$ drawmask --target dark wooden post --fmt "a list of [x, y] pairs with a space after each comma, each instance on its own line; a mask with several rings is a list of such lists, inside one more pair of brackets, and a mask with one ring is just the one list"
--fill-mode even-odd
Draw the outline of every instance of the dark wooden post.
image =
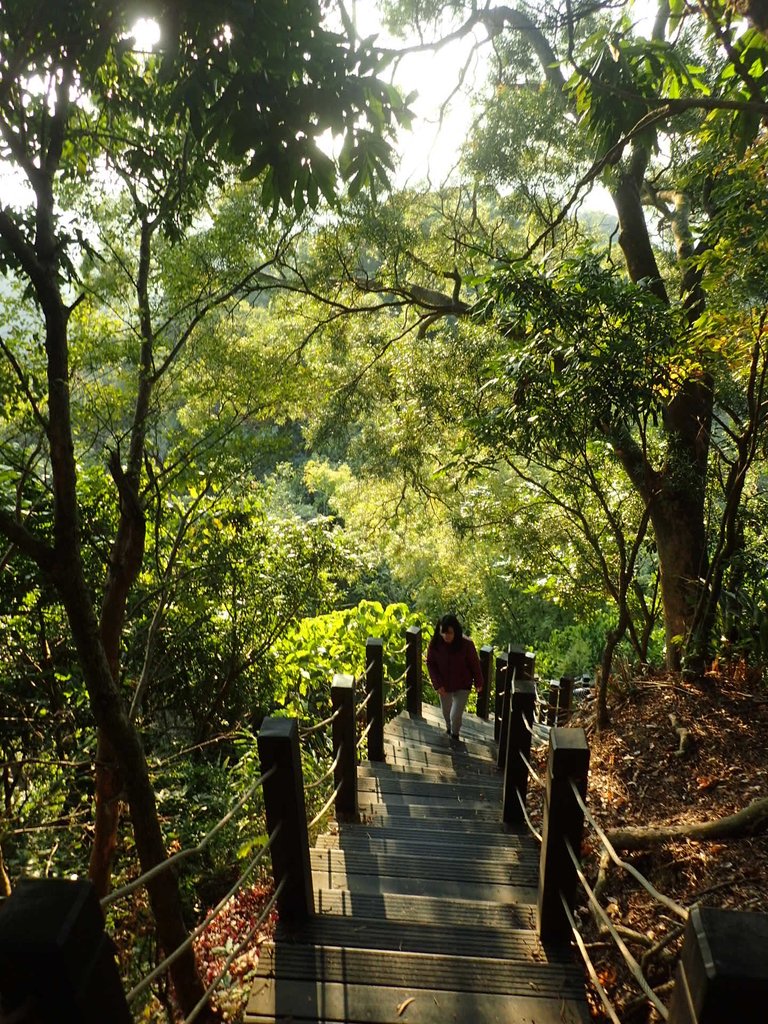
[[686, 926], [680, 959], [677, 965], [668, 1021], [672, 1024], [721, 1024], [725, 1021], [754, 1024], [765, 1020], [768, 1003], [768, 914], [701, 907], [695, 904], [691, 909]]
[[366, 697], [372, 693], [366, 707], [366, 726], [372, 724], [368, 735], [368, 759], [374, 761], [385, 761], [383, 737], [384, 715], [383, 682], [383, 640], [378, 638], [367, 638], [365, 656], [366, 662]]
[[486, 721], [489, 717], [489, 704], [491, 680], [491, 671], [493, 663], [493, 653], [494, 649], [492, 645], [484, 645], [480, 648], [479, 655], [483, 679], [483, 692], [477, 696], [476, 715]]
[[530, 651], [525, 651], [523, 659], [523, 673], [522, 678], [531, 680], [535, 679], [535, 654]]
[[571, 940], [571, 928], [561, 900], [561, 892], [571, 910], [573, 908], [577, 879], [576, 870], [565, 844], [566, 838], [570, 843], [578, 859], [580, 855], [584, 816], [571, 787], [572, 781], [581, 796], [585, 799], [589, 761], [589, 750], [584, 729], [551, 728], [540, 862], [538, 904], [538, 930], [542, 941], [566, 942]]
[[332, 724], [333, 756], [338, 759], [334, 772], [334, 786], [340, 787], [335, 800], [336, 817], [348, 820], [357, 818], [357, 763], [355, 697], [355, 683], [353, 675], [337, 674], [333, 678], [331, 690], [333, 712], [339, 711]]
[[494, 740], [498, 742], [500, 738], [502, 717], [503, 695], [507, 680], [507, 674], [508, 656], [506, 652], [502, 652], [496, 657], [495, 668], [495, 689], [494, 712]]
[[36, 879], [22, 881], [4, 903], [0, 915], [0, 1017], [4, 1019], [49, 1024], [100, 1024], [107, 1020], [116, 1024], [131, 1024], [132, 1020], [116, 965], [112, 940], [105, 934], [103, 913], [93, 885], [86, 880]]
[[506, 681], [502, 700], [501, 719], [497, 756], [497, 768], [504, 770], [506, 762], [511, 704], [513, 688], [516, 677], [516, 671], [517, 667], [514, 661], [512, 653], [510, 651], [507, 662]]
[[563, 726], [567, 724], [571, 714], [572, 697], [574, 682], [573, 677], [567, 676], [562, 676], [559, 681], [559, 696], [557, 720], [557, 724]]
[[422, 713], [422, 637], [421, 628], [417, 626], [411, 626], [406, 629], [406, 708], [411, 717], [421, 717]]
[[516, 680], [513, 687], [507, 743], [507, 750], [503, 790], [503, 807], [502, 820], [506, 823], [520, 823], [525, 819], [516, 793], [520, 795], [524, 805], [526, 801], [529, 775], [527, 767], [520, 754], [530, 761], [531, 741], [531, 731], [533, 723], [536, 697], [535, 681], [526, 679]]
[[559, 682], [552, 681], [550, 685], [548, 696], [547, 721], [546, 724], [552, 728], [557, 725], [557, 714], [559, 703], [560, 686]]
[[257, 738], [262, 774], [276, 765], [277, 770], [263, 784], [267, 829], [269, 836], [282, 823], [270, 849], [276, 886], [285, 878], [286, 883], [278, 900], [279, 916], [288, 923], [300, 923], [313, 914], [314, 902], [309, 850], [304, 788], [300, 757], [298, 723], [294, 718], [265, 718]]

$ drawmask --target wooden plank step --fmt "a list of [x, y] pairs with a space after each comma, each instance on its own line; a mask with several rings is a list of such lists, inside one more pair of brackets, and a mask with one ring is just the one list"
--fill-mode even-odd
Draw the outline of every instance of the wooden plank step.
[[386, 725], [384, 735], [390, 742], [400, 740], [403, 744], [422, 745], [435, 752], [450, 753], [457, 757], [481, 757], [488, 761], [495, 761], [497, 757], [497, 747], [493, 742], [462, 736], [460, 741], [452, 741], [445, 731], [439, 732], [435, 727], [427, 725], [417, 726], [411, 724]]
[[347, 840], [357, 841], [358, 837], [404, 839], [416, 835], [430, 841], [452, 847], [454, 843], [466, 842], [476, 844], [476, 848], [488, 851], [492, 848], [515, 849], [526, 847], [538, 848], [529, 835], [521, 831], [507, 831], [499, 824], [484, 822], [467, 822], [461, 819], [452, 819], [438, 824], [432, 819], [427, 819], [423, 822], [415, 822], [405, 819], [400, 823], [393, 818], [380, 821], [375, 820], [369, 824], [336, 823], [333, 831], [318, 837], [316, 845], [322, 847], [344, 846]]
[[486, 838], [493, 843], [497, 838], [503, 846], [505, 838], [511, 840], [520, 836], [530, 839], [525, 826], [506, 825], [501, 822], [498, 815], [491, 819], [479, 818], [462, 818], [454, 816], [434, 817], [410, 817], [386, 813], [378, 817], [356, 823], [334, 821], [330, 823], [331, 835], [344, 835], [344, 829], [353, 830], [359, 828], [369, 834], [377, 834], [380, 829], [393, 835], [410, 836], [416, 831], [424, 830], [427, 834], [447, 835], [447, 842], [454, 836], [476, 836], [479, 842], [484, 843]]
[[447, 817], [452, 814], [456, 817], [466, 820], [476, 818], [501, 824], [501, 799], [492, 797], [486, 800], [477, 802], [463, 798], [461, 793], [451, 791], [448, 786], [445, 791], [430, 795], [358, 790], [358, 805], [370, 805], [373, 809], [372, 813], [395, 814], [417, 818], [421, 817], [438, 818], [443, 814]]
[[517, 865], [503, 865], [492, 870], [489, 865], [477, 864], [468, 866], [466, 875], [458, 872], [467, 862], [458, 863], [452, 876], [449, 863], [431, 864], [427, 859], [404, 857], [394, 858], [388, 857], [382, 858], [381, 873], [377, 872], [376, 854], [351, 854], [347, 857], [340, 851], [314, 851], [310, 852], [313, 885], [315, 889], [346, 889], [354, 893], [376, 894], [386, 892], [446, 899], [466, 899], [487, 902], [533, 904], [537, 899], [537, 864], [531, 861]]
[[570, 947], [545, 949], [534, 931], [519, 929], [492, 930], [478, 923], [473, 926], [457, 925], [451, 918], [451, 906], [447, 903], [444, 907], [445, 920], [428, 924], [415, 922], [325, 914], [316, 916], [297, 928], [278, 925], [275, 940], [321, 946], [443, 954], [448, 950], [463, 956], [531, 962], [559, 962], [572, 964]]
[[434, 798], [484, 802], [497, 804], [500, 799], [502, 788], [501, 780], [489, 779], [480, 783], [460, 781], [436, 782], [416, 776], [411, 777], [404, 775], [399, 777], [384, 773], [378, 772], [371, 775], [359, 775], [357, 782], [358, 792], [365, 798], [364, 794], [403, 795], [417, 799], [427, 799]]
[[404, 985], [415, 988], [445, 989], [486, 994], [493, 993], [523, 996], [531, 994], [560, 998], [570, 998], [584, 992], [583, 971], [572, 962], [489, 960], [479, 957], [364, 949], [282, 943], [277, 947], [271, 942], [261, 946], [258, 975], [299, 981], [314, 978], [350, 985], [389, 987]]
[[[428, 704], [423, 704], [421, 716], [412, 716], [406, 712], [402, 712], [385, 723], [385, 729], [391, 726], [412, 726], [433, 729], [446, 734], [446, 725], [440, 709]], [[485, 722], [472, 715], [464, 714], [462, 722], [461, 731], [470, 738], [483, 742], [494, 742], [494, 725], [490, 722]]]
[[508, 863], [530, 860], [538, 862], [538, 850], [519, 842], [515, 845], [499, 844], [484, 845], [474, 836], [448, 837], [438, 833], [435, 837], [426, 837], [418, 833], [395, 836], [381, 836], [362, 833], [342, 837], [331, 835], [319, 837], [315, 848], [322, 850], [339, 850], [358, 853], [370, 852], [379, 855], [399, 855], [406, 854], [431, 859], [441, 857], [452, 861], [461, 859], [500, 863]]
[[478, 883], [487, 883], [497, 885], [537, 885], [539, 860], [535, 850], [510, 851], [503, 863], [487, 863], [470, 858], [436, 857], [433, 851], [415, 855], [326, 849], [311, 849], [310, 861], [313, 872], [343, 871], [350, 875], [370, 875], [382, 879], [390, 876], [414, 879], [423, 878], [451, 881], [457, 879]]
[[382, 989], [378, 987], [296, 980], [286, 981], [258, 976], [245, 1012], [244, 1024], [269, 1024], [277, 1020], [290, 1024], [590, 1024], [586, 1004], [560, 998], [555, 1001], [530, 995], [515, 998], [505, 995], [409, 988], [399, 985]]
[[328, 889], [348, 890], [355, 895], [360, 894], [374, 895], [388, 893], [411, 897], [426, 897], [443, 900], [463, 899], [487, 903], [536, 905], [539, 890], [530, 884], [501, 884], [461, 879], [442, 879], [388, 875], [378, 877], [368, 874], [356, 874], [330, 864], [323, 870], [313, 870], [313, 886], [315, 890]]
[[393, 794], [387, 796], [386, 802], [372, 794], [360, 794], [358, 809], [362, 820], [389, 817], [401, 819], [449, 819], [454, 818], [465, 821], [478, 820], [500, 824], [501, 810], [499, 806], [484, 806], [480, 807], [466, 803], [461, 803], [452, 797], [445, 799], [436, 798], [427, 803], [415, 802], [409, 797]]
[[371, 894], [351, 892], [347, 890], [318, 888], [315, 892], [315, 909], [318, 914], [351, 915], [369, 919], [378, 917], [397, 922], [407, 922], [427, 924], [444, 924], [448, 915], [453, 925], [481, 926], [488, 930], [514, 930], [535, 928], [535, 910], [532, 904], [510, 904], [458, 898], [446, 903], [445, 899], [426, 896], [413, 896], [387, 892]]
[[476, 779], [500, 777], [500, 773], [495, 765], [473, 759], [470, 763], [452, 762], [444, 759], [441, 763], [436, 760], [429, 762], [425, 759], [401, 759], [390, 758], [388, 754], [387, 762], [373, 762], [365, 761], [358, 765], [358, 772], [362, 774], [370, 773], [373, 767], [395, 775], [410, 772], [443, 781], [450, 781], [455, 778], [470, 780]]
[[[487, 720], [479, 718], [473, 713], [465, 712], [463, 717], [462, 730], [466, 729], [481, 737], [493, 740], [494, 726], [492, 718]], [[435, 704], [423, 702], [421, 712], [422, 720], [440, 727], [444, 727], [444, 721], [441, 708]]]
[[[443, 726], [444, 722], [441, 708], [439, 705], [436, 693], [425, 687], [424, 696], [421, 707], [421, 719], [425, 719]], [[463, 718], [463, 727], [471, 728], [479, 732], [493, 734], [493, 723], [492, 719], [485, 720], [480, 718], [473, 712], [465, 711]], [[409, 712], [404, 711], [390, 719], [400, 718], [411, 719]], [[434, 695], [434, 702], [428, 699]]]
[[[401, 714], [385, 723], [384, 729], [385, 733], [390, 731], [396, 734], [426, 734], [439, 735], [448, 739], [447, 729], [441, 715], [439, 719], [428, 713], [419, 718]], [[468, 739], [479, 744], [487, 743], [494, 745], [493, 728], [485, 729], [477, 729], [465, 719], [461, 727], [461, 732]]]

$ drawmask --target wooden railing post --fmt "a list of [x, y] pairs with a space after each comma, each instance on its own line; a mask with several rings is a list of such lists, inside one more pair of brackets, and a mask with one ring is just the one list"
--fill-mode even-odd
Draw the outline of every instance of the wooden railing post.
[[503, 695], [501, 713], [501, 724], [498, 743], [497, 760], [497, 769], [504, 770], [506, 762], [512, 694], [515, 680], [517, 667], [510, 652], [507, 662], [506, 681]]
[[532, 733], [536, 696], [536, 686], [534, 680], [516, 679], [513, 686], [507, 741], [507, 749], [503, 789], [503, 806], [502, 819], [504, 823], [519, 823], [525, 820], [518, 793], [524, 806], [526, 801], [529, 775], [527, 766], [520, 755], [530, 760]]
[[355, 690], [354, 677], [346, 674], [336, 674], [333, 678], [331, 690], [333, 713], [339, 712], [332, 724], [333, 757], [338, 759], [334, 772], [334, 786], [339, 787], [335, 802], [335, 809], [337, 818], [349, 820], [357, 818], [357, 760], [356, 737]]
[[504, 696], [501, 713], [501, 726], [499, 736], [499, 748], [497, 758], [497, 768], [504, 770], [507, 760], [509, 721], [512, 697], [514, 690], [514, 681], [533, 678], [533, 656], [526, 651], [524, 647], [517, 645], [509, 645], [508, 652], [507, 684], [504, 691]]
[[726, 1021], [742, 1024], [756, 1024], [765, 1020], [768, 1003], [768, 914], [702, 907], [695, 905], [691, 909], [686, 926], [681, 954], [676, 970], [668, 1020], [668, 1024], [719, 1024]]
[[314, 913], [314, 900], [310, 861], [303, 777], [300, 757], [298, 723], [294, 718], [265, 718], [257, 738], [257, 743], [262, 773], [266, 774], [274, 765], [278, 770], [263, 783], [267, 829], [269, 836], [281, 824], [271, 846], [273, 873], [276, 886], [285, 878], [285, 885], [277, 902], [281, 919], [289, 923], [301, 923]]
[[412, 717], [422, 717], [422, 635], [421, 628], [417, 626], [411, 626], [406, 629], [406, 709]]
[[368, 734], [368, 759], [374, 761], [385, 761], [383, 734], [384, 721], [383, 676], [383, 640], [379, 638], [368, 638], [366, 642], [365, 656], [366, 670], [366, 698], [371, 695], [366, 707], [366, 725], [372, 725]]
[[559, 705], [560, 687], [560, 682], [552, 681], [549, 688], [546, 724], [551, 727], [557, 726], [557, 714]]
[[486, 720], [489, 718], [489, 710], [491, 679], [491, 673], [493, 662], [493, 653], [494, 649], [492, 645], [484, 645], [480, 648], [479, 655], [483, 679], [483, 690], [477, 697], [476, 713], [479, 718]]
[[0, 917], [0, 1019], [46, 1024], [73, 1023], [99, 1024], [107, 1020], [116, 1024], [131, 1024], [132, 1020], [116, 965], [112, 940], [105, 934], [103, 913], [93, 885], [86, 880], [31, 879], [22, 881], [4, 903]]
[[572, 788], [572, 782], [583, 799], [586, 795], [589, 760], [589, 749], [584, 729], [551, 728], [540, 862], [538, 905], [538, 928], [541, 941], [564, 942], [571, 940], [571, 927], [561, 899], [561, 892], [569, 908], [573, 909], [577, 878], [576, 869], [566, 846], [567, 839], [578, 859], [580, 856], [584, 816]]
[[572, 676], [562, 676], [559, 681], [559, 697], [557, 719], [557, 724], [564, 727], [570, 719], [574, 681]]
[[502, 718], [503, 702], [503, 696], [507, 680], [507, 676], [508, 656], [506, 652], [502, 652], [496, 657], [495, 666], [495, 686], [494, 709], [494, 739], [497, 743], [500, 738]]

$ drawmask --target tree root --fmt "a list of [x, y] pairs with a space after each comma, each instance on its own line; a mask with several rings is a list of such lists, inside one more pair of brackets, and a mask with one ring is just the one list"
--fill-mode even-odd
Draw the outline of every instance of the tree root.
[[753, 801], [746, 807], [734, 814], [707, 822], [696, 822], [688, 824], [651, 826], [608, 830], [607, 835], [614, 848], [624, 850], [635, 850], [657, 846], [671, 840], [683, 838], [703, 841], [716, 840], [754, 835], [768, 827], [768, 797], [761, 797]]

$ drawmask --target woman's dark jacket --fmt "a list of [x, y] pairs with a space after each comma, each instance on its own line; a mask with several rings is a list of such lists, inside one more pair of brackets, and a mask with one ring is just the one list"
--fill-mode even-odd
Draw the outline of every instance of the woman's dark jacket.
[[444, 689], [448, 692], [471, 689], [473, 681], [479, 692], [483, 687], [483, 677], [479, 658], [473, 640], [462, 636], [459, 640], [447, 645], [442, 639], [431, 642], [428, 648], [426, 661], [429, 675], [435, 690]]

